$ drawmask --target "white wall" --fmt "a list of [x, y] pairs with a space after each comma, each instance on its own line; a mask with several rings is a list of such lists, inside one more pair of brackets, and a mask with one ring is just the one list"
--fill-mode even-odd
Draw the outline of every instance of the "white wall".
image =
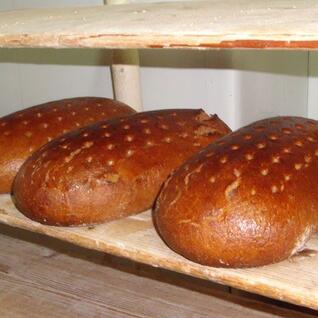
[[[236, 128], [251, 121], [268, 116], [281, 114], [310, 115], [318, 118], [318, 113], [314, 106], [318, 96], [315, 87], [318, 69], [310, 73], [308, 78], [309, 56], [307, 51], [269, 51], [243, 50], [227, 51], [223, 50], [207, 51], [185, 50], [142, 50], [140, 54], [141, 60], [141, 76], [144, 106], [145, 110], [160, 108], [185, 107], [201, 107], [211, 113], [217, 112], [231, 127]], [[16, 50], [0, 49], [0, 115], [25, 107], [58, 98], [89, 95], [112, 97], [112, 89], [109, 70], [110, 50], [76, 50], [24, 49]], [[48, 0], [28, 0], [27, 7], [43, 6], [102, 4], [102, 0], [62, 0], [58, 1]], [[8, 9], [26, 7], [26, 1], [18, 0], [0, 0], [0, 9]], [[318, 55], [310, 55], [310, 59], [314, 58], [318, 61]]]
[[310, 52], [309, 67], [309, 75], [308, 96], [308, 116], [314, 118], [318, 118], [318, 52]]
[[308, 70], [308, 53], [303, 51], [278, 51], [244, 50], [227, 51], [223, 50], [215, 51], [174, 51], [160, 50], [158, 51], [145, 51], [141, 52], [142, 70], [142, 85], [144, 102], [146, 109], [152, 109], [160, 107], [203, 107], [210, 112], [216, 112], [234, 128], [263, 117], [288, 114], [307, 116]]
[[24, 49], [16, 50], [0, 49], [0, 76], [1, 110], [1, 114], [49, 100], [67, 97], [88, 95], [105, 96], [112, 97], [112, 87], [109, 67], [100, 66], [104, 59], [109, 59], [107, 55], [104, 51], [96, 50], [60, 50], [34, 49], [30, 50]]

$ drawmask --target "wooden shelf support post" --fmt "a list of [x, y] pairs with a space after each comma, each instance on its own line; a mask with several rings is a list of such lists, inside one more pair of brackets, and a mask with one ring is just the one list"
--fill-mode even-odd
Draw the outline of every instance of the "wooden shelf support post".
[[[114, 98], [119, 101], [126, 103], [138, 111], [142, 111], [142, 102], [141, 91], [140, 78], [139, 57], [139, 53], [137, 49], [117, 49], [113, 51], [111, 70], [114, 94]], [[128, 3], [131, 1], [127, 0], [107, 0], [107, 5], [118, 5]]]

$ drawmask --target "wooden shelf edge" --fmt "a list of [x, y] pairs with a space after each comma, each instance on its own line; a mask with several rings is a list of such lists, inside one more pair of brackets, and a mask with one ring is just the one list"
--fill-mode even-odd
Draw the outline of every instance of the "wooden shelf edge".
[[98, 252], [85, 250], [60, 241], [22, 230], [0, 225], [0, 283], [2, 287], [0, 301], [0, 316], [39, 318], [45, 316], [57, 318], [68, 312], [68, 317], [131, 317], [156, 317], [197, 316], [204, 317], [216, 316], [220, 318], [237, 316], [238, 311], [240, 317], [270, 318], [287, 317], [307, 318], [316, 317], [313, 311], [292, 306], [235, 290], [229, 293], [226, 287], [159, 269], [152, 269], [145, 265], [135, 264], [122, 258], [110, 257]]
[[129, 35], [122, 36], [118, 35], [104, 35], [84, 37], [80, 35], [71, 35], [73, 36], [63, 35], [57, 37], [53, 35], [34, 35], [30, 36], [26, 35], [4, 36], [0, 36], [0, 48], [53, 48], [57, 49], [68, 48], [89, 48], [96, 49], [100, 48], [115, 49], [207, 49], [288, 49], [293, 50], [297, 49], [310, 50], [314, 50], [318, 49], [318, 39], [312, 40], [292, 40], [284, 39], [280, 40], [266, 39], [254, 39], [250, 40], [242, 39], [221, 41], [221, 39], [210, 37], [202, 37], [202, 42], [198, 43], [198, 36], [183, 36], [177, 39], [170, 36], [158, 35], [151, 36]]
[[229, 0], [225, 2], [212, 0], [206, 1], [131, 4], [90, 7], [82, 7], [51, 9], [43, 9], [8, 11], [0, 12], [0, 47], [16, 48], [23, 47], [84, 48], [182, 48], [205, 49], [224, 48], [289, 49], [318, 49], [318, 22], [316, 18], [318, 11], [318, 6], [314, 0], [305, 0], [301, 1], [293, 0]]
[[[318, 254], [314, 251], [318, 250], [318, 238], [316, 237], [307, 244], [308, 249], [313, 252], [311, 256], [298, 255], [294, 259], [269, 266], [247, 269], [226, 269], [205, 267], [186, 260], [182, 257], [169, 250], [159, 238], [152, 225], [150, 212], [146, 212], [136, 216], [97, 226], [92, 229], [88, 228], [63, 228], [47, 226], [30, 221], [19, 213], [14, 207], [9, 196], [0, 195], [0, 222], [16, 227], [51, 236], [83, 247], [100, 251], [127, 258], [135, 261], [181, 273], [226, 285], [254, 293], [318, 310], [318, 279], [317, 274]], [[299, 280], [299, 277], [303, 277], [303, 281], [295, 285], [295, 279]]]

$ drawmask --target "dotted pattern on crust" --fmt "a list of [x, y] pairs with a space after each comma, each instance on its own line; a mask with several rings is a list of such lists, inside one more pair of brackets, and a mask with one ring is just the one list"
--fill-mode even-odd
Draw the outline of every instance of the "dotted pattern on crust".
[[98, 121], [132, 114], [136, 112], [127, 105], [110, 99], [94, 97], [80, 97], [51, 102], [28, 108], [1, 118], [0, 123], [0, 193], [11, 192], [11, 185], [18, 170], [27, 157], [28, 157], [43, 145], [52, 140], [56, 137], [70, 131]]
[[139, 212], [151, 207], [163, 182], [170, 172], [194, 153], [218, 138], [229, 132], [228, 127], [215, 116], [210, 117], [200, 110], [164, 110], [136, 114], [128, 117], [110, 121], [101, 122], [65, 136], [52, 142], [33, 155], [22, 168], [16, 179], [14, 192], [18, 207], [23, 213], [31, 218], [47, 224], [62, 225], [74, 225], [99, 223]]
[[264, 265], [282, 260], [301, 250], [313, 231], [317, 228], [318, 214], [318, 122], [300, 117], [277, 117], [256, 122], [220, 139], [180, 167], [166, 183], [158, 199], [154, 216], [157, 229], [164, 240], [172, 249], [193, 261], [212, 266], [233, 267], [244, 267]]

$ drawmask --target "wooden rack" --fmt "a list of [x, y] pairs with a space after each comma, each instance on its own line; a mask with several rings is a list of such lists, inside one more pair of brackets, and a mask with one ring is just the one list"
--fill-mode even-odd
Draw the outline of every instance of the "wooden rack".
[[[297, 1], [269, 0], [229, 0], [225, 1], [212, 0], [188, 2], [120, 5], [80, 8], [46, 9], [0, 12], [0, 47], [12, 47], [91, 48], [197, 48], [201, 49], [222, 48], [265, 48], [314, 49], [318, 48], [318, 4], [316, 0]], [[266, 267], [240, 270], [209, 268], [188, 261], [169, 250], [159, 238], [152, 225], [150, 212], [91, 228], [61, 228], [44, 226], [26, 219], [14, 207], [10, 197], [3, 194], [0, 198], [0, 222], [13, 226], [48, 235], [85, 247], [128, 258], [136, 261], [202, 278], [296, 304], [318, 309], [318, 237], [311, 240], [304, 252], [284, 262]]]
[[94, 227], [87, 227], [67, 228], [47, 226], [29, 220], [16, 210], [9, 195], [0, 195], [0, 222], [13, 226], [44, 234], [88, 248], [105, 252], [157, 267], [163, 268], [227, 285], [266, 296], [313, 308], [318, 309], [318, 277], [317, 273], [318, 263], [318, 236], [308, 243], [304, 252], [295, 256], [291, 259], [274, 265], [256, 268], [238, 270], [207, 267], [196, 264], [187, 260], [173, 252], [162, 242], [155, 230], [152, 223], [150, 211], [134, 216]]
[[313, 49], [318, 47], [318, 8], [316, 0], [230, 0], [223, 1], [212, 0], [208, 1], [117, 5], [89, 7], [11, 11], [0, 13], [0, 47], [42, 47], [63, 48], [67, 47], [78, 48], [84, 47], [91, 48], [284, 48]]
[[257, 318], [315, 318], [315, 312], [306, 308], [301, 311], [295, 306], [236, 291], [232, 289], [230, 294], [228, 288], [203, 280], [157, 268], [153, 268], [103, 253], [78, 247], [74, 245], [27, 231], [11, 228], [0, 224], [0, 316], [7, 318], [42, 318], [46, 317], [55, 318], [65, 317], [70, 318], [104, 317], [119, 318], [125, 318], [129, 317], [140, 318], [150, 317], [155, 318], [192, 317], [243, 318], [250, 317]]

